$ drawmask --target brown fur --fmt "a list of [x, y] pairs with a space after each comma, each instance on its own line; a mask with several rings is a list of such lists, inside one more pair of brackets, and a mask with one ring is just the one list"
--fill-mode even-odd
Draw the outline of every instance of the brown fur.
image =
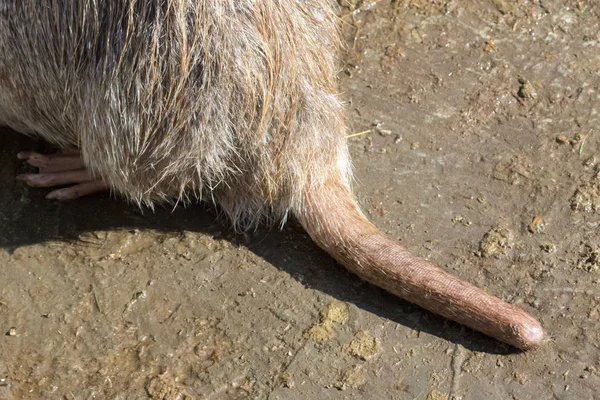
[[[164, 201], [185, 201], [209, 196], [224, 210], [239, 231], [263, 222], [284, 221], [289, 211], [296, 215], [317, 243], [360, 276], [412, 301], [521, 348], [536, 346], [542, 338], [541, 327], [523, 312], [461, 282], [412, 255], [382, 236], [360, 213], [350, 191], [350, 169], [342, 105], [336, 95], [335, 56], [339, 41], [335, 17], [327, 0], [0, 0], [0, 121], [20, 131], [37, 134], [58, 145], [80, 147], [85, 165], [115, 190], [135, 202], [148, 205]], [[496, 307], [505, 307], [507, 318], [499, 318]]]

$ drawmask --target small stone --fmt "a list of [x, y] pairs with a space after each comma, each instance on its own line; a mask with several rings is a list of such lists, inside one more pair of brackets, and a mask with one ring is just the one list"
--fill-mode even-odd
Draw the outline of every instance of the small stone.
[[547, 243], [540, 245], [540, 247], [544, 252], [549, 253], [554, 253], [556, 250], [556, 248], [554, 244], [552, 243]]
[[517, 94], [520, 97], [524, 99], [536, 98], [537, 94], [533, 85], [527, 80], [523, 78], [519, 78], [519, 82], [521, 85]]
[[574, 145], [572, 146], [579, 144], [581, 141], [581, 136], [580, 134], [576, 134], [576, 135], [569, 139], [568, 140], [569, 144]]
[[567, 143], [568, 139], [566, 136], [562, 135], [556, 138], [556, 142], [560, 144], [564, 144]]
[[534, 233], [540, 233], [544, 231], [545, 226], [544, 222], [540, 216], [534, 216], [531, 223], [529, 224], [528, 228], [529, 232]]
[[459, 224], [466, 227], [471, 225], [473, 223], [465, 218], [467, 217], [465, 217], [461, 215], [456, 215], [452, 220], [453, 223], [455, 224]]

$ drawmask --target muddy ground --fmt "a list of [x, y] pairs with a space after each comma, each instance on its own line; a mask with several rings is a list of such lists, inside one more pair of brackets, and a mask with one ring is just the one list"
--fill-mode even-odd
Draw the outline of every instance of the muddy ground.
[[0, 268], [0, 399], [428, 399], [595, 399], [600, 391], [600, 128], [600, 8], [594, 0], [490, 0], [478, 1], [406, 0], [369, 2], [345, 1], [340, 9], [347, 45], [340, 77], [352, 130], [349, 140], [357, 177], [355, 189], [362, 205], [376, 225], [420, 255], [535, 315], [542, 322], [551, 340], [538, 350], [523, 353], [399, 300], [349, 274], [315, 246], [296, 224], [239, 236], [216, 220], [217, 212], [201, 205], [184, 209], [143, 211], [103, 194], [65, 204], [44, 200], [45, 190], [27, 188], [13, 177], [27, 168], [15, 159], [16, 152], [45, 145], [10, 133], [0, 134]]

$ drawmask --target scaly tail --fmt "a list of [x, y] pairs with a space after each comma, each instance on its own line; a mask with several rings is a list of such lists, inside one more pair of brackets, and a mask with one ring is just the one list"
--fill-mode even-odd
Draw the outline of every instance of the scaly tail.
[[340, 180], [331, 179], [317, 189], [308, 189], [304, 195], [303, 209], [296, 213], [302, 225], [316, 243], [330, 254], [339, 262], [363, 279], [421, 307], [472, 328], [520, 349], [526, 350], [538, 346], [544, 340], [544, 332], [540, 324], [525, 312], [455, 277], [424, 260], [415, 256], [395, 242], [389, 239], [368, 221], [359, 209], [349, 188]]

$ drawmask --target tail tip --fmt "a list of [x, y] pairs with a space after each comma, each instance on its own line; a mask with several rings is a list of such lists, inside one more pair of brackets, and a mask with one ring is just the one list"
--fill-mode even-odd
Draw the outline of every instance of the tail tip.
[[534, 321], [529, 321], [517, 329], [517, 333], [516, 337], [517, 341], [516, 346], [517, 347], [523, 350], [528, 350], [533, 349], [542, 345], [545, 341], [545, 333], [541, 325], [537, 321], [533, 320]]

